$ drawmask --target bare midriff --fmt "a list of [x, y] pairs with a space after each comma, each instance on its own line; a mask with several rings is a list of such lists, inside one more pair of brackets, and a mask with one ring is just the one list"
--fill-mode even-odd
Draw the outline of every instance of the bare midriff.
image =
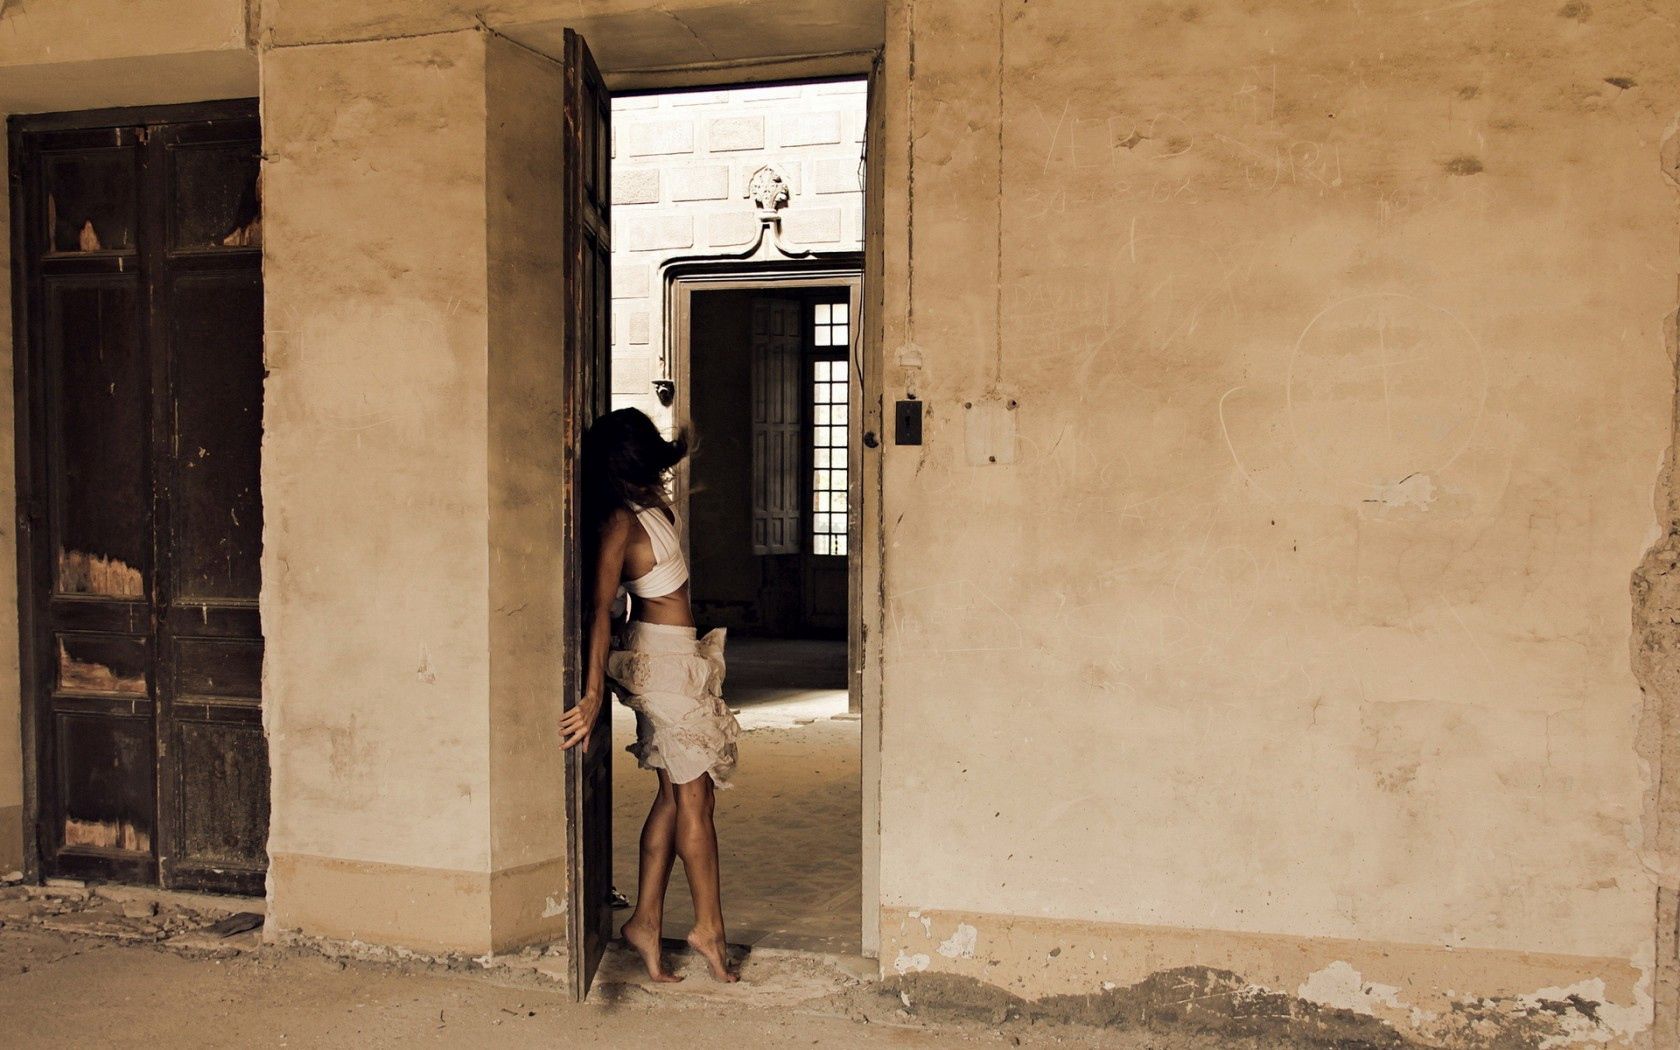
[[670, 594], [651, 598], [642, 598], [631, 596], [631, 620], [653, 624], [691, 627], [695, 626], [689, 596], [689, 587], [686, 583]]

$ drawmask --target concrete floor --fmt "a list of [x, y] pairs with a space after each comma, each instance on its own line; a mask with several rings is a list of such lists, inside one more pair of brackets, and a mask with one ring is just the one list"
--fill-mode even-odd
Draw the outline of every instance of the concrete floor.
[[[726, 918], [731, 941], [755, 946], [856, 954], [861, 945], [861, 807], [859, 721], [846, 715], [844, 642], [731, 640], [727, 647], [728, 672], [723, 694], [741, 722], [740, 763], [731, 789], [718, 793], [717, 813]], [[654, 787], [653, 774], [639, 769], [623, 748], [634, 739], [634, 714], [614, 703], [614, 879], [620, 890], [632, 899], [635, 895], [638, 836]], [[666, 937], [681, 937], [693, 921], [688, 889], [678, 862], [667, 898]]]

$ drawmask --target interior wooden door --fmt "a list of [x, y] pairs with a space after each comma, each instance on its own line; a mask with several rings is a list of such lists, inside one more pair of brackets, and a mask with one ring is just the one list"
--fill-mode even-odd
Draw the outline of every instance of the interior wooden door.
[[160, 175], [148, 182], [155, 239], [149, 267], [156, 307], [152, 312], [154, 521], [161, 571], [155, 590], [161, 876], [166, 886], [256, 894], [264, 892], [269, 804], [268, 754], [261, 713], [262, 637], [258, 606], [261, 578], [262, 513], [260, 479], [264, 369], [259, 190], [260, 136], [255, 114], [240, 120], [166, 123], [149, 130], [149, 163]]
[[15, 286], [20, 588], [28, 805], [34, 828], [32, 862], [42, 874], [160, 883], [174, 888], [261, 893], [266, 865], [268, 774], [260, 705], [261, 632], [257, 609], [261, 529], [259, 469], [263, 369], [258, 124], [253, 101], [13, 119], [11, 127]]
[[758, 295], [751, 301], [751, 387], [752, 553], [757, 556], [795, 554], [801, 550], [800, 456], [802, 348], [801, 330], [802, 306], [800, 299]]
[[[565, 530], [567, 599], [565, 695], [568, 708], [579, 698], [583, 637], [583, 582], [593, 567], [583, 564], [579, 508], [581, 435], [592, 420], [610, 409], [611, 300], [610, 193], [611, 152], [610, 97], [583, 37], [568, 29], [565, 34], [565, 107], [566, 163], [564, 289], [568, 308], [564, 338], [567, 400], [563, 424], [568, 460]], [[574, 968], [573, 995], [584, 999], [612, 933], [611, 878], [612, 853], [611, 746], [610, 704], [604, 706], [588, 752], [568, 751], [568, 805], [572, 886], [570, 945]]]
[[800, 379], [802, 372], [800, 324], [802, 305], [798, 296], [757, 295], [750, 301], [750, 465], [751, 519], [750, 549], [758, 568], [757, 618], [761, 631], [774, 636], [797, 635], [801, 626], [801, 412]]

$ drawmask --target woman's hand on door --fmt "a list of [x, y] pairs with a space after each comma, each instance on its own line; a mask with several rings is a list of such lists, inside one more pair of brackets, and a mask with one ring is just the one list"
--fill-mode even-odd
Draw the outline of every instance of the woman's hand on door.
[[584, 753], [588, 753], [591, 736], [601, 711], [603, 699], [600, 693], [585, 693], [576, 705], [564, 712], [558, 722], [558, 726], [562, 749], [568, 750], [581, 743]]

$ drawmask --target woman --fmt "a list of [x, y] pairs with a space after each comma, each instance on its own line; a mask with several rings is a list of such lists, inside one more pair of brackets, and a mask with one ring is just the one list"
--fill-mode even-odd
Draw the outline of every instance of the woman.
[[[739, 979], [729, 968], [720, 895], [718, 852], [713, 816], [714, 787], [725, 787], [736, 762], [737, 723], [719, 695], [724, 674], [722, 629], [698, 639], [689, 599], [688, 573], [666, 489], [671, 471], [687, 452], [684, 436], [666, 442], [645, 413], [623, 408], [599, 418], [588, 430], [583, 446], [585, 552], [592, 555], [594, 574], [586, 620], [587, 636], [583, 697], [559, 721], [562, 747], [589, 746], [610, 677], [637, 720], [637, 742], [629, 747], [641, 767], [657, 773], [658, 789], [641, 833], [639, 888], [635, 910], [622, 929], [623, 939], [638, 952], [652, 980], [665, 983], [681, 980], [666, 969], [660, 950], [664, 899], [675, 855], [681, 855], [692, 893], [696, 922], [686, 939], [720, 982]], [[618, 645], [612, 646], [616, 606], [626, 591], [631, 596], [629, 621], [620, 624]]]

